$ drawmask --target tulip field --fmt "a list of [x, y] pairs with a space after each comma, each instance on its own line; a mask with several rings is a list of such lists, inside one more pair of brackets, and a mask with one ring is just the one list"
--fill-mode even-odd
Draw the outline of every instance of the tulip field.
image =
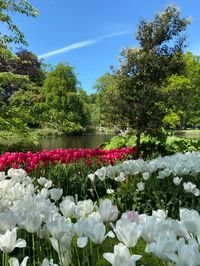
[[200, 152], [178, 153], [170, 156], [160, 157], [150, 160], [134, 159], [135, 152], [133, 148], [105, 151], [97, 149], [77, 149], [46, 151], [35, 153], [6, 153], [0, 156], [0, 266], [24, 266], [29, 265], [40, 266], [68, 266], [99, 266], [103, 265], [124, 266], [145, 265], [196, 266], [200, 264]]

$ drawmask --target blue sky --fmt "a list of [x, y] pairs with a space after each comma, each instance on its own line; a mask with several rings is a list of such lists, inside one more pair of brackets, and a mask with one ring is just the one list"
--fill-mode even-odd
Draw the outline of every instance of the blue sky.
[[37, 55], [45, 57], [45, 62], [55, 65], [61, 62], [67, 62], [75, 68], [75, 71], [83, 89], [90, 93], [96, 92], [92, 88], [97, 78], [109, 71], [109, 66], [117, 64], [121, 48], [137, 46], [134, 36], [140, 18], [144, 18], [151, 19], [155, 13], [162, 10], [169, 4], [177, 4], [185, 17], [192, 16], [192, 23], [188, 28], [188, 50], [200, 55], [200, 37], [199, 33], [200, 21], [200, 0], [178, 0], [174, 1], [156, 0], [80, 0], [31, 0], [30, 2], [39, 9], [40, 15], [36, 18], [27, 18], [21, 15], [17, 15], [13, 16], [14, 21], [20, 28], [25, 35], [29, 45], [27, 49], [33, 52]]

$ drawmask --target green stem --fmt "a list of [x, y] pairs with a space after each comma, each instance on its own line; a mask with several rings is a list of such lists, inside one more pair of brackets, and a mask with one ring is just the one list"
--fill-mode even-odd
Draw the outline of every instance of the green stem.
[[35, 242], [34, 235], [32, 232], [32, 244], [33, 258], [33, 265], [35, 266], [35, 257], [34, 259], [35, 251]]
[[92, 266], [93, 264], [93, 251], [92, 242], [90, 239], [90, 260]]
[[9, 258], [9, 257], [8, 253], [4, 253], [4, 265], [6, 266], [10, 265], [8, 264]]
[[78, 262], [78, 266], [81, 266], [80, 262], [79, 257], [78, 251], [76, 246], [75, 245], [75, 250]]
[[97, 253], [98, 263], [100, 260], [100, 255], [99, 250], [99, 246], [97, 244]]
[[97, 196], [99, 203], [100, 201], [100, 199], [98, 193], [96, 189], [96, 187], [94, 183], [95, 182], [92, 182], [94, 190]]

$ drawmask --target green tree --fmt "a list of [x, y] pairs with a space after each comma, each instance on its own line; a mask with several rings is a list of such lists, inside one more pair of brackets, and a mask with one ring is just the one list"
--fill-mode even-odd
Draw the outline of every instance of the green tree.
[[[38, 10], [33, 7], [28, 1], [24, 0], [17, 1], [15, 0], [0, 0], [0, 22], [3, 30], [7, 29], [4, 31], [9, 33], [7, 34], [0, 33], [0, 56], [2, 59], [0, 63], [0, 67], [4, 69], [5, 65], [2, 65], [2, 61], [5, 62], [16, 59], [16, 56], [8, 49], [9, 45], [14, 44], [21, 44], [26, 45], [25, 37], [18, 27], [14, 24], [10, 14], [22, 14], [28, 16], [34, 17], [38, 15]], [[16, 75], [16, 76], [11, 73], [7, 73], [4, 71], [1, 75], [0, 80], [1, 78], [0, 88], [1, 92], [1, 97], [0, 101], [1, 111], [0, 122], [1, 128], [19, 133], [26, 131], [26, 126], [17, 116], [17, 114], [13, 114], [9, 112], [8, 107], [3, 100], [4, 100], [4, 97], [8, 95], [16, 89], [16, 85], [23, 83], [23, 85], [28, 82], [27, 77], [21, 76]]]
[[178, 127], [180, 128], [184, 128], [186, 127], [186, 123], [188, 112], [191, 107], [192, 99], [192, 87], [190, 79], [182, 75], [171, 75], [173, 76], [169, 77], [163, 87], [164, 87], [163, 92], [166, 93], [167, 102], [166, 106], [167, 108], [167, 113], [164, 118], [164, 123], [168, 126], [172, 128]]
[[25, 40], [24, 34], [22, 33], [18, 27], [18, 26], [13, 23], [13, 20], [9, 14], [11, 13], [14, 14], [20, 14], [28, 16], [34, 17], [38, 16], [39, 13], [37, 9], [32, 6], [28, 1], [24, 0], [16, 1], [18, 0], [0, 0], [0, 22], [7, 28], [9, 32], [12, 32], [9, 34], [0, 34], [0, 46], [6, 47], [8, 43], [22, 44], [27, 45], [27, 43]]
[[44, 97], [46, 112], [48, 119], [47, 124], [51, 126], [56, 127], [68, 134], [80, 133], [85, 131], [84, 118], [84, 105], [83, 101], [79, 95], [77, 87], [78, 83], [76, 76], [73, 69], [70, 65], [62, 63], [57, 66], [53, 71], [48, 74], [43, 86], [42, 92]]
[[192, 126], [192, 127], [196, 126], [200, 127], [200, 56], [196, 56], [189, 52], [184, 55], [184, 57], [186, 64], [186, 71], [185, 75], [190, 81], [191, 85], [190, 96], [188, 100], [188, 106], [191, 108], [187, 108], [186, 123], [187, 126]]
[[44, 113], [43, 97], [41, 93], [41, 88], [37, 87], [33, 85], [29, 85], [29, 88], [25, 90], [21, 89], [13, 93], [11, 97], [10, 97], [8, 101], [9, 106], [8, 104], [9, 113], [12, 115], [17, 114], [18, 118], [25, 124], [30, 128], [35, 128], [42, 127], [45, 120]]
[[97, 90], [96, 97], [96, 102], [95, 106], [96, 110], [94, 114], [99, 125], [107, 126], [111, 126], [111, 124], [113, 120], [113, 114], [116, 122], [116, 115], [115, 111], [116, 107], [116, 102], [118, 94], [117, 94], [114, 77], [110, 74], [107, 73], [98, 78], [93, 88]]
[[167, 79], [163, 86], [163, 90], [166, 94], [168, 101], [167, 110], [167, 114], [164, 119], [164, 122], [172, 128], [177, 127], [182, 128], [199, 126], [200, 124], [200, 79], [200, 57], [192, 55], [193, 54], [189, 52], [183, 55], [183, 59], [186, 65], [185, 71], [182, 76], [173, 75]]
[[185, 18], [182, 18], [180, 12], [176, 6], [168, 6], [163, 12], [156, 14], [153, 20], [149, 21], [141, 20], [138, 27], [136, 38], [140, 46], [139, 48], [125, 49], [122, 52], [122, 56], [119, 69], [115, 70], [114, 74], [117, 90], [119, 94], [119, 102], [116, 102], [116, 106], [115, 111], [117, 119], [120, 119], [123, 123], [126, 122], [128, 126], [136, 130], [138, 153], [139, 151], [141, 133], [156, 135], [163, 124], [163, 118], [165, 114], [165, 99], [161, 87], [164, 81], [173, 74], [181, 74], [185, 68], [185, 64], [182, 57], [186, 36], [181, 34], [187, 27], [189, 20]]
[[11, 96], [13, 92], [18, 90], [21, 89], [26, 89], [29, 85], [30, 81], [28, 77], [28, 76], [14, 74], [10, 72], [4, 72], [0, 73], [0, 90], [1, 100], [6, 100]]

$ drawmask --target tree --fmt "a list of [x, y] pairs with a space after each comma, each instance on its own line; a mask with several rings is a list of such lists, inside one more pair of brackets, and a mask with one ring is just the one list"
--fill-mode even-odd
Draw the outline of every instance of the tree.
[[[171, 77], [167, 79], [163, 86], [163, 90], [166, 94], [168, 100], [167, 111], [167, 115], [164, 119], [165, 122], [173, 128], [177, 126], [180, 128], [192, 127], [200, 125], [200, 57], [192, 55], [193, 54], [189, 52], [183, 55], [183, 59], [186, 65], [185, 72], [181, 76], [176, 75], [172, 75]], [[172, 122], [176, 122], [173, 124]]]
[[2, 57], [0, 55], [0, 72], [11, 72], [14, 74], [23, 75], [27, 75], [29, 78], [31, 82], [35, 83], [40, 86], [43, 85], [46, 73], [45, 74], [44, 64], [38, 59], [36, 55], [29, 51], [25, 50], [22, 50], [16, 53], [16, 57], [9, 59], [11, 60], [6, 60]]
[[17, 1], [15, 0], [0, 0], [0, 22], [7, 27], [8, 31], [13, 33], [11, 34], [3, 34], [5, 35], [0, 34], [0, 46], [1, 46], [5, 48], [9, 43], [22, 44], [27, 45], [24, 35], [17, 26], [17, 25], [14, 24], [12, 19], [9, 15], [9, 13], [16, 14], [16, 13], [25, 15], [29, 17], [29, 16], [34, 17], [38, 16], [39, 13], [37, 9], [32, 6], [28, 1], [24, 0]]
[[185, 128], [186, 126], [186, 122], [188, 113], [190, 108], [191, 108], [192, 92], [192, 87], [190, 79], [186, 77], [183, 75], [172, 75], [172, 76], [168, 78], [163, 86], [163, 92], [166, 93], [167, 102], [166, 107], [167, 113], [164, 118], [164, 120], [163, 120], [167, 127], [175, 128], [177, 127], [181, 128]]
[[29, 87], [30, 81], [28, 77], [28, 76], [14, 74], [10, 72], [2, 72], [4, 73], [0, 73], [0, 94], [1, 100], [5, 101], [6, 100], [16, 91], [20, 89], [24, 89], [25, 90]]
[[45, 119], [44, 116], [44, 112], [43, 97], [41, 93], [41, 88], [36, 87], [33, 85], [29, 85], [29, 89], [28, 90], [20, 89], [12, 94], [8, 101], [8, 109], [10, 114], [17, 114], [20, 120], [30, 128], [35, 128], [42, 127], [43, 124]]
[[[7, 29], [8, 34], [4, 34], [0, 33], [0, 57], [3, 59], [0, 61], [6, 62], [10, 60], [15, 60], [16, 56], [8, 49], [8, 46], [13, 43], [16, 44], [21, 44], [26, 45], [25, 37], [18, 27], [14, 24], [12, 19], [9, 15], [10, 13], [15, 14], [16, 13], [34, 17], [38, 15], [38, 10], [36, 9], [29, 3], [25, 0], [15, 1], [17, 0], [0, 0], [0, 21], [1, 25]], [[11, 114], [7, 108], [6, 104], [3, 102], [1, 97], [0, 101], [1, 109], [0, 124], [3, 129], [18, 132], [16, 133], [21, 133], [26, 130], [26, 125], [18, 118], [16, 114]], [[2, 97], [9, 95], [17, 83], [19, 84], [20, 80], [25, 84], [27, 80], [27, 77], [15, 75], [15, 76], [11, 73], [6, 73], [6, 70], [5, 73], [1, 73], [1, 93], [3, 93]], [[4, 64], [0, 66], [4, 69]], [[6, 88], [6, 82], [9, 85]]]
[[53, 71], [48, 74], [43, 87], [42, 91], [44, 98], [48, 120], [47, 122], [51, 124], [51, 128], [53, 126], [58, 128], [68, 134], [79, 133], [84, 132], [85, 130], [83, 122], [84, 106], [83, 102], [81, 98], [78, 94], [77, 87], [78, 82], [75, 74], [72, 67], [70, 65], [61, 63]]
[[119, 94], [119, 102], [116, 102], [116, 106], [115, 111], [117, 119], [127, 123], [128, 126], [136, 130], [138, 151], [139, 153], [140, 141], [140, 137], [141, 133], [145, 133], [151, 135], [157, 134], [163, 123], [163, 118], [165, 114], [165, 99], [161, 87], [164, 81], [173, 74], [180, 74], [184, 72], [185, 64], [182, 58], [184, 43], [186, 39], [185, 35], [180, 35], [187, 27], [189, 20], [181, 17], [180, 12], [176, 6], [168, 6], [163, 12], [156, 14], [152, 21], [141, 20], [138, 27], [136, 38], [140, 46], [139, 48], [125, 49], [122, 52], [122, 56], [119, 69], [114, 71], [114, 76], [116, 83], [116, 87]]
[[114, 78], [111, 74], [107, 73], [98, 78], [93, 88], [97, 90], [96, 97], [96, 103], [95, 107], [96, 109], [95, 114], [97, 122], [98, 120], [99, 125], [110, 126], [110, 122], [113, 121], [113, 113], [115, 117], [115, 122], [116, 120], [116, 114], [115, 112], [117, 96], [116, 93], [117, 93], [115, 85], [115, 80]]

